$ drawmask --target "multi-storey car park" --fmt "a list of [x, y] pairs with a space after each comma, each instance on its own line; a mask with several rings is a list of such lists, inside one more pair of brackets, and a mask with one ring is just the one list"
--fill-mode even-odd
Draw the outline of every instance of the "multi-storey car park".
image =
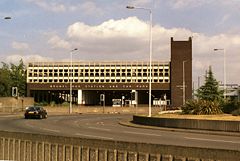
[[[28, 64], [27, 71], [27, 95], [34, 97], [36, 102], [52, 102], [61, 103], [66, 101], [70, 101], [70, 85], [72, 82], [72, 100], [74, 104], [96, 105], [100, 105], [100, 95], [104, 94], [105, 96], [106, 105], [112, 105], [115, 99], [122, 100], [121, 104], [124, 105], [133, 103], [140, 105], [148, 104], [149, 96], [149, 82], [151, 77], [152, 93], [151, 91], [152, 100], [166, 100], [168, 105], [177, 106], [181, 105], [186, 100], [191, 98], [192, 88], [192, 41], [190, 37], [188, 41], [174, 41], [172, 37], [171, 42], [171, 62], [153, 61], [152, 64], [152, 71], [150, 68], [149, 61], [115, 61], [107, 62], [103, 61], [81, 62], [33, 62]], [[182, 88], [185, 83], [185, 89]], [[152, 72], [150, 77], [150, 70]]]

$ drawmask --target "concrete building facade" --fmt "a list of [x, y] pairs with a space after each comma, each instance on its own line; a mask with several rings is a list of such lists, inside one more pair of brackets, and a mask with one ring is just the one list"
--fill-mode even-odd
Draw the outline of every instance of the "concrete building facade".
[[[192, 41], [190, 37], [188, 41], [174, 41], [172, 37], [171, 42], [171, 62], [153, 61], [151, 70], [148, 61], [116, 61], [106, 62], [102, 61], [82, 62], [77, 62], [73, 61], [72, 66], [70, 62], [33, 62], [28, 64], [27, 71], [27, 95], [34, 97], [36, 102], [52, 102], [59, 103], [68, 102], [70, 99], [70, 82], [72, 82], [72, 88], [73, 92], [72, 96], [74, 104], [97, 105], [101, 105], [101, 95], [105, 95], [105, 101], [106, 105], [110, 105], [114, 104], [114, 101], [120, 100], [120, 105], [129, 105], [127, 104], [141, 105], [148, 104], [149, 95], [148, 90], [149, 90], [150, 72], [152, 70], [152, 80], [151, 78], [152, 90], [151, 95], [154, 102], [163, 100], [169, 105], [176, 107], [182, 105], [184, 96], [186, 100], [191, 98], [192, 66]], [[185, 79], [185, 95], [182, 91], [183, 75]], [[183, 72], [183, 63], [185, 61], [185, 66], [184, 75]]]

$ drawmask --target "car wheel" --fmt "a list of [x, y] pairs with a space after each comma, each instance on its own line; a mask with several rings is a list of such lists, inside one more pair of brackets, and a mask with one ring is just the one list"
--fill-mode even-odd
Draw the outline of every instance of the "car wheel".
[[42, 119], [43, 119], [43, 115], [39, 115], [39, 118]]

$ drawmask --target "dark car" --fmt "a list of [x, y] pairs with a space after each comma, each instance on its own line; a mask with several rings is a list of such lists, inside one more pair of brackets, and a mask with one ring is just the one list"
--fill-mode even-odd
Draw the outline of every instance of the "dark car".
[[47, 112], [43, 107], [37, 106], [31, 106], [27, 108], [26, 107], [25, 115], [24, 113], [25, 119], [32, 118], [38, 118], [40, 119], [47, 118]]

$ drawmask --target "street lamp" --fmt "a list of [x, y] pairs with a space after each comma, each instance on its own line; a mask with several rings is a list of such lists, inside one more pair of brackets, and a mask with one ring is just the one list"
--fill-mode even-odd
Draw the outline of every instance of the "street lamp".
[[186, 94], [185, 90], [186, 92], [186, 87], [185, 83], [186, 85], [185, 80], [185, 63], [189, 60], [184, 60], [183, 63], [183, 75], [182, 73], [183, 79], [183, 86], [182, 84], [183, 88], [182, 86], [183, 90], [183, 105], [185, 105], [185, 101], [186, 99], [185, 98]]
[[69, 94], [70, 99], [69, 112], [70, 115], [72, 112], [72, 88], [73, 74], [73, 70], [72, 59], [72, 55], [74, 51], [79, 50], [76, 48], [70, 51], [71, 65], [70, 63], [71, 70], [69, 70], [70, 72], [70, 80], [69, 78], [70, 84], [70, 96]]
[[12, 19], [12, 18], [8, 16], [9, 17], [4, 17], [5, 21], [6, 20]]
[[148, 11], [150, 15], [150, 19], [149, 28], [150, 32], [149, 33], [149, 51], [150, 49], [149, 54], [149, 59], [150, 73], [149, 88], [149, 112], [148, 117], [151, 117], [151, 94], [152, 96], [151, 91], [152, 75], [152, 12], [151, 8], [138, 7], [130, 6], [126, 6], [127, 9], [140, 9]]
[[226, 99], [226, 53], [224, 48], [215, 48], [214, 51], [223, 51], [223, 56], [224, 54], [223, 58], [224, 68], [224, 102]]

